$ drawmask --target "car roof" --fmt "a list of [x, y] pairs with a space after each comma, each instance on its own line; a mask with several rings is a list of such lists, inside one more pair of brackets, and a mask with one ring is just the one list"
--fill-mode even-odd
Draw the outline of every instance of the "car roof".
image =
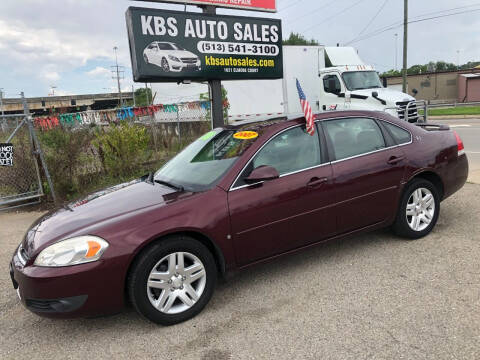
[[[298, 124], [301, 124], [305, 122], [305, 118], [301, 116], [290, 118], [286, 116], [279, 117], [261, 121], [256, 120], [248, 121], [242, 121], [237, 124], [233, 124], [225, 126], [225, 129], [241, 131], [253, 131], [261, 129], [266, 130], [266, 127], [273, 132]], [[406, 124], [408, 122], [403, 121], [384, 112], [380, 111], [349, 110], [347, 111], [328, 111], [315, 114], [314, 117], [316, 121], [321, 121], [339, 118], [358, 117], [367, 117], [384, 119], [399, 125]]]

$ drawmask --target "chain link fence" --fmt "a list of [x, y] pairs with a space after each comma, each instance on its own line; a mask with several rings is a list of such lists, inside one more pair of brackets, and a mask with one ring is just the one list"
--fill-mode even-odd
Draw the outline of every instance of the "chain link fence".
[[0, 116], [0, 143], [3, 149], [0, 149], [0, 157], [6, 158], [11, 157], [9, 162], [4, 161], [0, 168], [0, 210], [17, 207], [19, 203], [27, 201], [34, 202], [38, 202], [43, 195], [43, 189], [37, 160], [31, 131], [28, 123], [29, 118], [24, 115], [11, 116], [13, 115]]
[[[45, 193], [43, 199], [48, 200], [56, 194], [60, 201], [70, 201], [94, 191], [139, 177], [157, 169], [195, 139], [210, 130], [211, 126], [209, 102], [198, 101], [187, 103], [141, 107], [126, 107], [118, 109], [49, 115], [30, 118], [33, 131], [37, 139], [46, 166], [41, 165], [37, 173], [36, 162], [39, 158], [38, 151], [32, 155], [32, 142], [27, 122], [17, 131], [13, 139], [15, 151], [14, 158], [14, 165], [5, 171], [2, 166], [0, 177], [4, 188], [0, 190], [0, 198], [10, 196], [18, 198], [29, 193], [42, 194], [42, 183]], [[25, 117], [19, 116], [9, 118], [0, 133], [2, 140], [8, 138]], [[48, 182], [43, 168], [48, 168], [55, 193], [51, 193], [45, 186]]]

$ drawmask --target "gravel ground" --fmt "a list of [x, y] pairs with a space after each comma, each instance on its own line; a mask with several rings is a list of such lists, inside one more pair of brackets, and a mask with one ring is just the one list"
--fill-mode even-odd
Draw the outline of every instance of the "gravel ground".
[[43, 319], [29, 312], [19, 304], [8, 273], [10, 257], [26, 229], [41, 214], [33, 212], [0, 214], [0, 261], [3, 266], [0, 276], [0, 359], [49, 359], [53, 358], [72, 359], [132, 359], [136, 358], [177, 359], [440, 359], [480, 359], [480, 217], [480, 185], [467, 184], [463, 190], [444, 202], [437, 227], [431, 235], [419, 241], [405, 241], [394, 237], [386, 230], [323, 244], [311, 250], [255, 267], [238, 275], [228, 282], [219, 284], [211, 302], [203, 312], [191, 321], [171, 327], [160, 327], [143, 320], [130, 309], [115, 316], [92, 319], [58, 320]]

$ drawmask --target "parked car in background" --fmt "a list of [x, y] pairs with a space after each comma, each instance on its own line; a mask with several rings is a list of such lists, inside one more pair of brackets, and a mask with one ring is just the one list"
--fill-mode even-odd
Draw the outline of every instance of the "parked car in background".
[[199, 57], [193, 53], [185, 49], [176, 43], [155, 41], [149, 44], [144, 50], [144, 55], [143, 53], [144, 61], [148, 64], [153, 64], [161, 67], [164, 72], [180, 72], [186, 70], [192, 70], [196, 71], [201, 70], [201, 63]]
[[128, 300], [141, 315], [159, 324], [170, 325], [189, 319], [200, 312], [208, 302], [214, 290], [217, 277], [278, 256], [307, 248], [321, 242], [361, 232], [391, 226], [396, 234], [409, 239], [421, 238], [431, 232], [438, 219], [441, 201], [458, 191], [467, 180], [468, 164], [461, 139], [447, 127], [428, 124], [413, 125], [383, 112], [352, 111], [324, 113], [316, 117], [316, 131], [313, 137], [306, 133], [303, 117], [292, 120], [281, 119], [216, 128], [192, 143], [158, 171], [135, 181], [108, 189], [56, 210], [39, 219], [27, 232], [11, 262], [11, 277], [22, 303], [36, 314], [54, 317], [88, 316], [118, 312]]

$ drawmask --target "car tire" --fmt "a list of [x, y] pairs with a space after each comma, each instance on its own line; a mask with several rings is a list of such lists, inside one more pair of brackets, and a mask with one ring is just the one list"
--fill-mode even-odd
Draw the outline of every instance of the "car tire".
[[438, 189], [432, 183], [427, 180], [417, 178], [408, 183], [402, 195], [393, 228], [394, 233], [402, 237], [410, 239], [419, 239], [429, 234], [432, 230], [437, 222], [440, 210], [440, 198]]
[[170, 66], [167, 59], [166, 58], [162, 58], [161, 63], [162, 70], [165, 72], [170, 72]]
[[[203, 244], [192, 238], [185, 236], [172, 236], [155, 243], [142, 252], [133, 265], [128, 277], [127, 285], [129, 298], [136, 311], [145, 318], [155, 323], [167, 326], [176, 324], [187, 320], [200, 313], [209, 301], [213, 293], [217, 279], [217, 269], [213, 255]], [[172, 262], [175, 266], [171, 267]]]

